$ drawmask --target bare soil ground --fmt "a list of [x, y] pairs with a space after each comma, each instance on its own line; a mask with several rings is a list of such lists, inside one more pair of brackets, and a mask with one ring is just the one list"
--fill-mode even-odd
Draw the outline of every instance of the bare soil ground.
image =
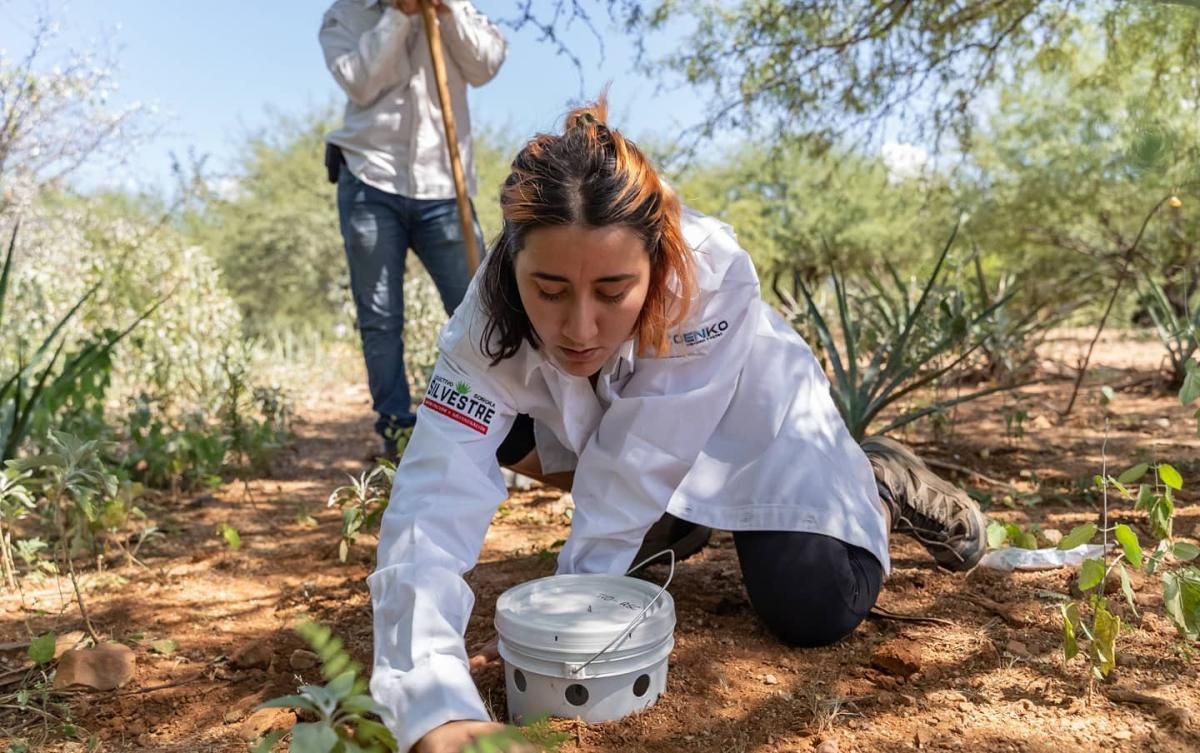
[[[1110, 682], [1091, 686], [1083, 657], [1063, 666], [1058, 599], [1074, 576], [1066, 571], [1009, 574], [978, 569], [966, 576], [937, 571], [919, 545], [901, 538], [893, 543], [894, 570], [879, 603], [892, 611], [945, 619], [950, 625], [870, 620], [836, 646], [811, 651], [783, 647], [759, 626], [743, 590], [731, 537], [722, 532], [708, 549], [679, 566], [672, 588], [679, 618], [667, 692], [652, 709], [622, 721], [591, 726], [561, 720], [553, 725], [571, 735], [562, 751], [723, 751], [751, 753], [809, 751], [833, 741], [844, 751], [1200, 751], [1200, 660], [1161, 615], [1161, 587], [1156, 581], [1138, 582], [1139, 618], [1114, 598], [1126, 627], [1119, 638], [1119, 665]], [[230, 481], [214, 493], [153, 500], [147, 510], [167, 534], [142, 550], [145, 568], [132, 565], [85, 578], [85, 596], [98, 630], [135, 648], [137, 677], [121, 691], [74, 695], [73, 718], [109, 751], [245, 751], [245, 736], [279, 718], [250, 714], [257, 703], [319, 679], [318, 668], [294, 669], [289, 657], [304, 644], [290, 629], [301, 617], [328, 623], [366, 666], [371, 656], [371, 608], [364, 580], [372, 567], [374, 538], [362, 537], [345, 565], [337, 561], [338, 514], [324, 507], [330, 490], [367, 467], [363, 456], [373, 445], [366, 387], [348, 383], [320, 389], [298, 405], [297, 442], [268, 477]], [[924, 423], [903, 437], [936, 462], [965, 469], [946, 474], [989, 499], [991, 517], [1063, 531], [1100, 515], [1098, 502], [1085, 490], [1106, 459], [1114, 472], [1143, 460], [1170, 460], [1186, 478], [1174, 530], [1194, 540], [1200, 536], [1200, 453], [1192, 413], [1149, 379], [1162, 362], [1160, 345], [1113, 335], [1103, 339], [1075, 412], [1065, 422], [1057, 417], [1071, 389], [1069, 373], [1090, 332], [1065, 332], [1044, 347], [1045, 384], [962, 406], [945, 428]], [[556, 491], [539, 489], [515, 494], [500, 510], [470, 580], [478, 599], [467, 638], [473, 648], [490, 636], [494, 600], [509, 586], [553, 572], [552, 546], [567, 535], [566, 503]], [[62, 633], [82, 627], [67, 586], [48, 581], [0, 599], [0, 641], [22, 641], [49, 628]], [[502, 672], [492, 667], [477, 677], [483, 696], [502, 719], [505, 706]], [[237, 670], [228, 657], [258, 641], [268, 666]], [[240, 530], [242, 549], [231, 551], [214, 531], [221, 522]], [[1116, 514], [1150, 540], [1144, 515], [1120, 505]], [[0, 652], [0, 676], [23, 665], [24, 651]], [[39, 744], [46, 751], [82, 751], [83, 743], [51, 739]], [[1131, 690], [1162, 699], [1150, 704], [1113, 700]], [[172, 638], [180, 647], [172, 654], [154, 653], [149, 643]], [[1027, 413], [1020, 429], [1006, 432], [1004, 414]], [[1116, 401], [1100, 405], [1099, 385], [1116, 388]], [[9, 729], [22, 720], [9, 709], [0, 722]], [[38, 722], [21, 733], [37, 740]]]

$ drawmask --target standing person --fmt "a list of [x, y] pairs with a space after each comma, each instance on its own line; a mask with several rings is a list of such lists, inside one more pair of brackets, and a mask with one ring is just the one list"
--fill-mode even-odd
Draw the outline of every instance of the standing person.
[[[448, 315], [462, 302], [469, 279], [454, 182], [428, 41], [418, 0], [336, 0], [323, 17], [319, 37], [327, 67], [347, 97], [343, 127], [327, 136], [326, 163], [336, 187], [339, 215], [372, 399], [385, 456], [395, 456], [397, 434], [415, 423], [403, 358], [404, 301], [403, 286], [407, 250], [411, 247], [432, 277]], [[446, 59], [447, 82], [470, 194], [476, 192], [466, 85], [481, 86], [494, 78], [506, 55], [506, 43], [501, 31], [466, 0], [431, 0], [436, 7]], [[482, 249], [482, 235], [476, 221], [476, 233]]]
[[473, 738], [494, 730], [469, 672], [495, 657], [495, 645], [469, 660], [463, 641], [474, 598], [462, 575], [476, 563], [491, 517], [506, 495], [499, 468], [503, 465], [568, 486], [576, 500], [571, 533], [558, 559], [558, 573], [624, 573], [641, 549], [675, 548], [682, 557], [704, 546], [709, 527], [733, 530], [743, 580], [757, 616], [784, 644], [826, 646], [851, 633], [872, 608], [889, 568], [888, 537], [898, 532], [916, 536], [943, 566], [960, 572], [976, 565], [984, 550], [984, 520], [973, 500], [937, 477], [899, 443], [877, 438], [859, 447], [835, 408], [825, 376], [808, 345], [762, 299], [753, 263], [726, 225], [685, 209], [636, 146], [605, 124], [606, 106], [602, 103], [569, 114], [562, 135], [539, 135], [520, 151], [502, 190], [503, 229], [462, 305], [440, 335], [440, 355], [382, 521], [376, 571], [368, 578], [374, 608], [373, 696], [393, 713], [400, 751], [459, 753]]

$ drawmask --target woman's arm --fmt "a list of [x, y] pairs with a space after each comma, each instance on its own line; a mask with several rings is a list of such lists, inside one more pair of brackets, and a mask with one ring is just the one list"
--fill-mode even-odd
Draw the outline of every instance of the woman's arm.
[[475, 564], [494, 511], [507, 496], [494, 454], [516, 415], [509, 401], [480, 368], [442, 353], [418, 414], [417, 425], [395, 475], [392, 495], [382, 523], [376, 571], [367, 579], [373, 601], [375, 658], [371, 682], [372, 695], [395, 716], [391, 727], [403, 752], [431, 730], [453, 720], [489, 720], [471, 677], [463, 638], [475, 599], [462, 575]]

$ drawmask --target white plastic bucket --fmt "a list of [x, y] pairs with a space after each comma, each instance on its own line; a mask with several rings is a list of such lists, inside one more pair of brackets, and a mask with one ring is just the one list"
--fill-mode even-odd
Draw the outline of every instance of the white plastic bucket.
[[653, 705], [666, 688], [668, 657], [674, 645], [675, 607], [667, 589], [632, 577], [605, 575], [558, 575], [527, 582], [506, 591], [497, 602], [495, 624], [499, 636], [498, 648], [505, 665], [509, 720], [520, 724], [545, 716], [580, 718], [588, 722], [612, 721]]

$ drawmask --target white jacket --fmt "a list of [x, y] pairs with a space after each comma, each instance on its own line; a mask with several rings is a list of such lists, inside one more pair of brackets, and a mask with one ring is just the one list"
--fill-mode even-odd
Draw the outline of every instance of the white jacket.
[[[453, 175], [445, 142], [444, 125], [423, 18], [407, 15], [381, 0], [337, 0], [323, 16], [319, 39], [329, 71], [347, 96], [343, 127], [327, 136], [328, 141], [341, 147], [350, 171], [365, 183], [386, 192], [416, 199], [446, 199], [455, 197]], [[496, 76], [508, 50], [502, 32], [467, 0], [443, 0], [447, 11], [437, 13], [445, 55], [447, 81], [469, 193], [475, 193], [475, 177], [466, 85], [481, 86]]]
[[376, 571], [367, 579], [373, 597], [375, 660], [371, 685], [373, 696], [396, 715], [394, 730], [403, 751], [432, 728], [455, 719], [488, 719], [469, 672], [463, 638], [474, 599], [462, 575], [475, 565], [493, 513], [507, 495], [494, 454], [519, 412], [533, 417], [545, 471], [575, 467], [573, 528], [559, 558], [558, 572], [623, 573], [630, 565], [646, 530], [666, 511], [689, 521], [720, 529], [818, 532], [869, 550], [889, 570], [885, 524], [870, 464], [846, 428], [831, 399], [827, 379], [806, 343], [761, 299], [753, 264], [725, 224], [685, 211], [684, 236], [694, 252], [701, 296], [664, 357], [637, 356], [631, 339], [604, 364], [594, 391], [588, 379], [567, 375], [529, 344], [493, 368], [478, 346], [484, 321], [475, 281], [440, 337], [441, 355], [418, 413], [419, 421], [396, 474], [391, 501], [383, 519]]

